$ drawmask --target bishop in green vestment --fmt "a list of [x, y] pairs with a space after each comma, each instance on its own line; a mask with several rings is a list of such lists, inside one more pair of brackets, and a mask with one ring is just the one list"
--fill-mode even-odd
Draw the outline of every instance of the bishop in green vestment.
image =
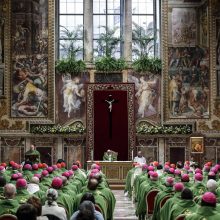
[[12, 184], [6, 184], [4, 187], [4, 199], [0, 200], [0, 215], [7, 214], [11, 214], [15, 215], [17, 210], [19, 206], [19, 205], [18, 201], [14, 199], [16, 193], [16, 189], [14, 185]]
[[105, 152], [103, 157], [103, 161], [116, 161], [117, 160], [117, 156], [110, 150], [107, 150], [107, 152]]
[[185, 219], [188, 220], [219, 220], [220, 218], [220, 214], [218, 211], [217, 213], [216, 206], [217, 200], [215, 195], [214, 194], [210, 192], [206, 192], [202, 197], [201, 204], [200, 208], [199, 206], [198, 208], [194, 214], [188, 215], [187, 215]]
[[193, 200], [193, 195], [191, 190], [185, 187], [181, 194], [181, 199], [177, 200], [176, 202], [172, 207], [170, 211], [170, 218], [171, 220], [175, 220], [180, 214], [186, 214], [186, 215], [194, 213], [197, 210], [198, 206]]

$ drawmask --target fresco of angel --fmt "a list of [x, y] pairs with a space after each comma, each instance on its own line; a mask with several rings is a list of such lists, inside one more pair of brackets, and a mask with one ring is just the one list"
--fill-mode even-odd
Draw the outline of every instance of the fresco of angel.
[[160, 100], [159, 87], [159, 77], [152, 74], [148, 75], [139, 77], [139, 78], [133, 75], [129, 75], [128, 80], [130, 82], [136, 83], [135, 84], [135, 89], [136, 91], [135, 96], [137, 100], [138, 106], [137, 116], [140, 118], [148, 117], [157, 114]]
[[69, 119], [70, 117], [71, 112], [77, 113], [75, 112], [81, 109], [80, 108], [83, 101], [84, 103], [85, 101], [85, 91], [83, 88], [84, 84], [82, 83], [80, 83], [80, 78], [78, 77], [76, 77], [72, 79], [70, 75], [64, 75], [66, 76], [62, 76], [63, 86], [61, 91], [63, 96], [63, 106], [64, 112], [67, 112], [68, 116]]

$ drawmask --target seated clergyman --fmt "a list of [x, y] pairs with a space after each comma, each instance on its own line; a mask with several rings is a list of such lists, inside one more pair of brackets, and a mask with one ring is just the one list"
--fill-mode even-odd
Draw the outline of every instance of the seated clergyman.
[[117, 153], [116, 153], [111, 150], [107, 150], [107, 152], [105, 152], [103, 157], [103, 161], [116, 161], [117, 159]]

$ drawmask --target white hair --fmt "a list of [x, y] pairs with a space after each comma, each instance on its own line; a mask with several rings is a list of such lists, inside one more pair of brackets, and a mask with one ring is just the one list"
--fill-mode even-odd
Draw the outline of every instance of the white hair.
[[218, 186], [216, 181], [212, 179], [210, 179], [209, 181], [208, 179], [207, 186], [206, 184], [208, 191], [213, 192], [215, 192]]

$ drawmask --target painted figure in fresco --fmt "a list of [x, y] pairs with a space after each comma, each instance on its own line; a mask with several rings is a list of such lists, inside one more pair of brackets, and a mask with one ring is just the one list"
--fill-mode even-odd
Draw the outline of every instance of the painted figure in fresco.
[[[169, 100], [169, 109], [171, 117], [191, 118], [204, 118], [208, 117], [209, 111], [209, 53], [207, 49], [196, 46], [197, 47], [177, 48], [170, 48], [169, 54], [170, 54], [169, 61], [170, 59], [169, 72], [168, 94]], [[176, 58], [175, 52], [177, 50], [180, 55], [179, 65], [176, 65], [175, 56]]]
[[14, 64], [14, 69], [16, 69], [13, 78], [13, 90], [12, 103], [13, 101], [12, 114], [14, 116], [42, 116], [47, 114], [47, 70], [46, 59], [41, 56], [34, 56], [24, 59], [16, 59], [16, 62]]
[[145, 76], [141, 76], [139, 80], [136, 76], [130, 76], [129, 82], [134, 82], [136, 87], [137, 91], [135, 95], [137, 99], [138, 103], [138, 116], [142, 118], [146, 117], [148, 115], [153, 115], [157, 113], [156, 108], [157, 107], [153, 105], [153, 103], [157, 95], [157, 90], [156, 86], [158, 83], [158, 79], [156, 76], [152, 75], [149, 75], [145, 81]]
[[83, 100], [84, 100], [85, 92], [83, 88], [83, 84], [80, 84], [80, 79], [77, 77], [73, 79], [72, 79], [70, 75], [68, 75], [62, 77], [63, 83], [62, 94], [63, 92], [63, 104], [64, 112], [67, 112], [68, 114], [68, 118], [69, 118], [72, 111], [75, 113], [78, 110], [80, 110], [80, 107]]

